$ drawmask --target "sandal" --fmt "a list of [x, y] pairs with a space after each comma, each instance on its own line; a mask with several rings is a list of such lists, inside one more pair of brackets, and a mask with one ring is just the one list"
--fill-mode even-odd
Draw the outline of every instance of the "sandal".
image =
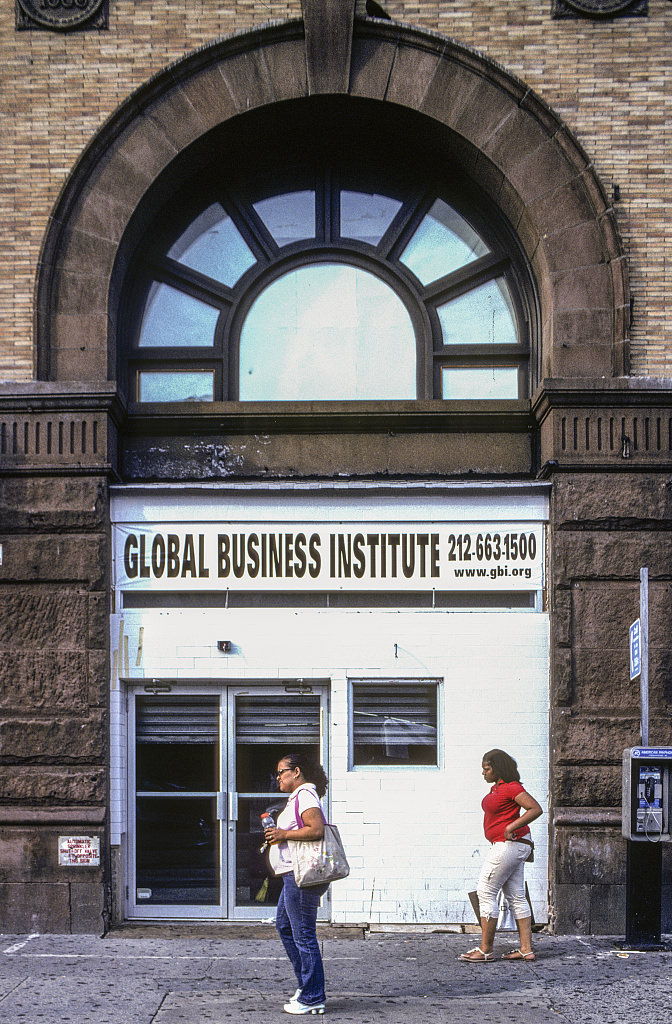
[[526, 961], [530, 962], [535, 960], [535, 956], [534, 952], [530, 951], [524, 954], [521, 949], [517, 949], [501, 955], [501, 959], [513, 961]]
[[[479, 947], [475, 947], [458, 957], [458, 960], [469, 963], [478, 963], [492, 961], [494, 958], [494, 953], [490, 952], [486, 953]], [[470, 954], [481, 954], [475, 957]]]

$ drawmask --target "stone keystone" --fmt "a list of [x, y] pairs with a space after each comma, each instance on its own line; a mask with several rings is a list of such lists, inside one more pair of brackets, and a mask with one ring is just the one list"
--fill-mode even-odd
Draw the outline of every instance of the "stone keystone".
[[301, 0], [304, 20], [308, 88], [310, 94], [331, 93], [347, 93], [349, 88], [351, 52], [355, 5], [355, 0]]

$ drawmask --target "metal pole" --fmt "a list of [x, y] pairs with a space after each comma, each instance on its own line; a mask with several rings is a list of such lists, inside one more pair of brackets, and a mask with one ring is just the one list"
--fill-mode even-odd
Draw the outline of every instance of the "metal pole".
[[640, 587], [641, 655], [640, 691], [641, 699], [641, 726], [642, 746], [647, 747], [649, 743], [649, 602], [648, 579], [648, 568], [640, 568]]
[[[636, 841], [629, 839], [627, 843], [626, 872], [626, 932], [624, 949], [666, 949], [661, 943], [662, 876], [662, 844], [658, 841]], [[642, 747], [649, 747], [649, 613], [648, 568], [640, 568], [640, 644], [641, 666], [640, 678]]]

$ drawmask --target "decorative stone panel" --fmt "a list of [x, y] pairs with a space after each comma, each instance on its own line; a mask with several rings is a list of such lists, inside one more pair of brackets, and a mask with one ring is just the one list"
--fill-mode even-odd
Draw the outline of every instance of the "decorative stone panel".
[[89, 467], [100, 462], [100, 451], [106, 452], [106, 418], [102, 416], [75, 416], [66, 414], [61, 416], [16, 415], [3, 416], [0, 422], [0, 455], [6, 465], [25, 463], [36, 465], [43, 463], [72, 466], [81, 465]]
[[552, 13], [554, 18], [587, 18], [597, 20], [603, 20], [621, 17], [646, 16], [648, 12], [648, 0], [552, 0]]
[[50, 389], [42, 385], [20, 385], [0, 384], [0, 470], [115, 470], [117, 462], [118, 430], [120, 409], [115, 390], [111, 392], [86, 393], [79, 385], [74, 394]]
[[15, 0], [16, 29], [21, 30], [36, 30], [60, 32], [107, 29], [109, 21], [109, 0], [45, 0]]
[[672, 465], [672, 391], [664, 387], [665, 382], [629, 379], [595, 380], [584, 386], [571, 389], [557, 381], [545, 381], [543, 391], [536, 396], [533, 405], [540, 427], [540, 463], [549, 467], [614, 468], [625, 471], [631, 466], [664, 467]]

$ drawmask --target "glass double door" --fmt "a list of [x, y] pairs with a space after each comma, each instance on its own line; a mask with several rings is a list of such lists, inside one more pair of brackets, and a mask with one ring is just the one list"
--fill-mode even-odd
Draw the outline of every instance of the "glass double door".
[[269, 871], [260, 821], [261, 811], [270, 810], [275, 819], [287, 800], [278, 790], [274, 773], [279, 759], [291, 751], [326, 764], [327, 687], [294, 685], [204, 688], [198, 691], [165, 684], [169, 692], [147, 692], [141, 687], [129, 694], [129, 809], [128, 916], [147, 918], [218, 918], [260, 920], [273, 916], [281, 884]]

